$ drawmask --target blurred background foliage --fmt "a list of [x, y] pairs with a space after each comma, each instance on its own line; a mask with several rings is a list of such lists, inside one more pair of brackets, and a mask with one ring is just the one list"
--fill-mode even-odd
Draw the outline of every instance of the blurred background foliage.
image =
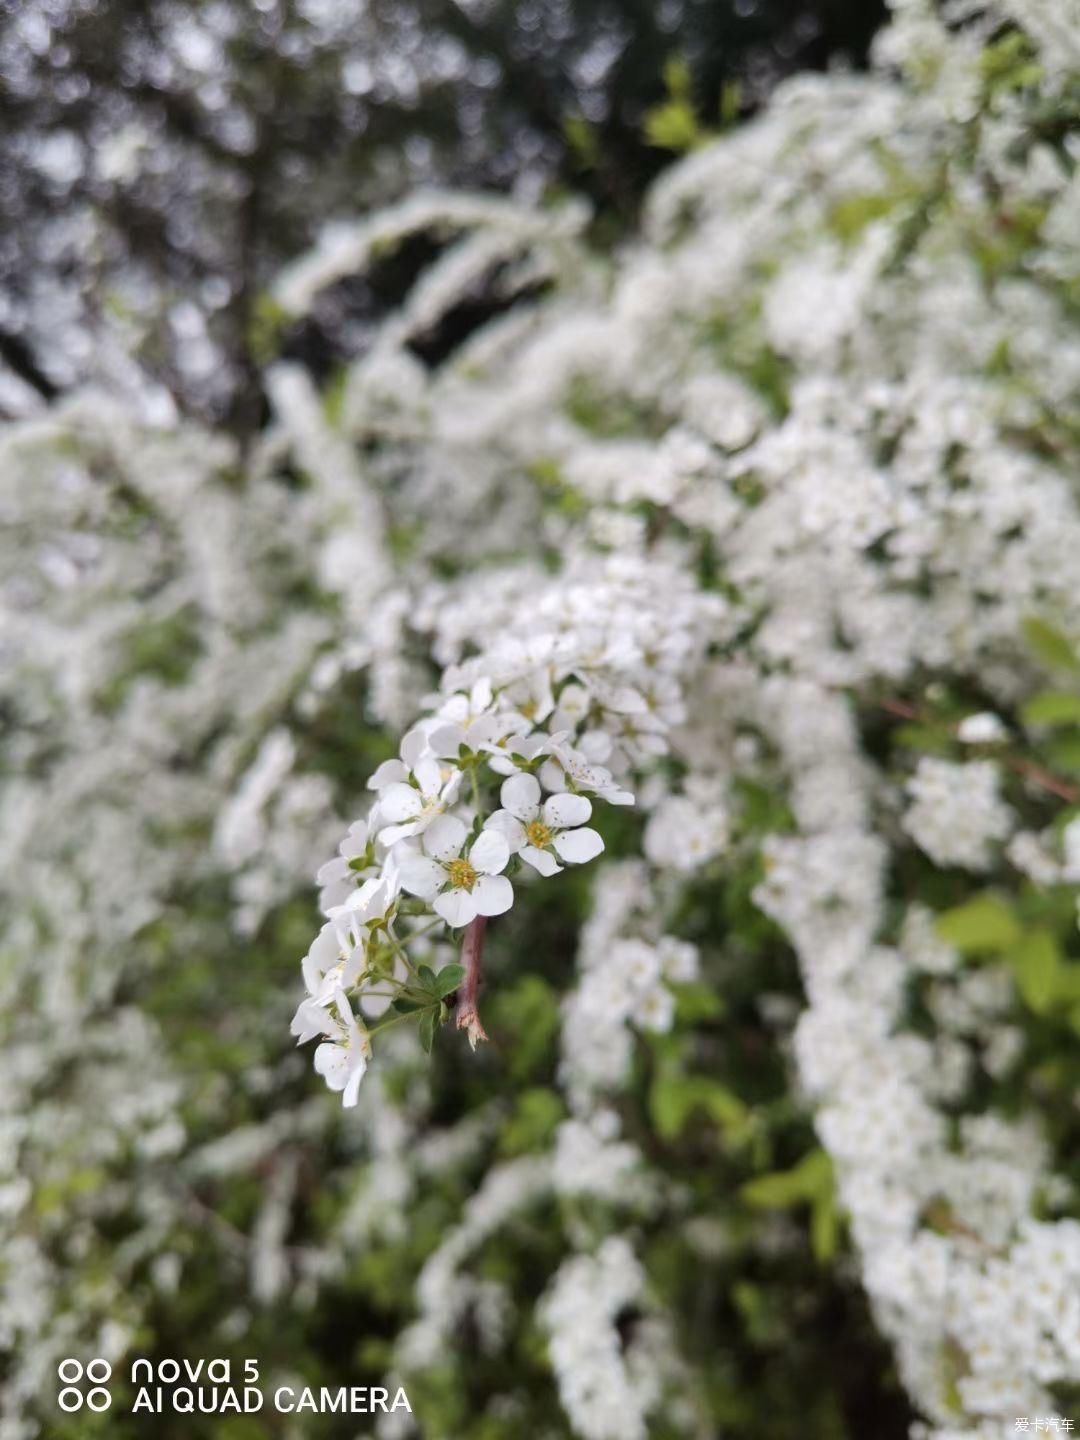
[[[327, 0], [1, 0], [0, 22], [0, 362], [22, 383], [47, 396], [103, 374], [121, 382], [135, 361], [161, 384], [160, 403], [250, 434], [265, 416], [257, 369], [259, 297], [269, 278], [334, 218], [354, 218], [424, 182], [490, 188], [532, 197], [567, 185], [589, 197], [607, 240], [632, 225], [644, 188], [675, 151], [757, 109], [778, 79], [803, 68], [862, 63], [886, 8], [880, 0]], [[350, 300], [351, 324], [322, 342], [356, 354], [370, 325], [399, 299], [408, 276], [393, 268]]]

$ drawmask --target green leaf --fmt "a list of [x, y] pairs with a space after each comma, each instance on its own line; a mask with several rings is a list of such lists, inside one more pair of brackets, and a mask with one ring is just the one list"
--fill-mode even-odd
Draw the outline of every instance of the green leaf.
[[1032, 616], [1023, 621], [1022, 630], [1027, 644], [1034, 655], [1050, 667], [1080, 672], [1080, 661], [1071, 643], [1063, 633], [1044, 619]]
[[1080, 695], [1059, 691], [1047, 690], [1034, 695], [1021, 709], [1021, 715], [1026, 724], [1054, 726], [1074, 724], [1080, 723]]
[[676, 1016], [681, 1023], [691, 1024], [706, 1020], [718, 1018], [725, 1013], [726, 1006], [721, 996], [710, 986], [700, 982], [689, 982], [672, 985], [676, 1000]]
[[937, 917], [936, 928], [941, 938], [963, 953], [983, 951], [998, 952], [1006, 950], [1020, 939], [1021, 930], [1010, 907], [998, 897], [990, 893], [984, 893], [963, 904], [943, 912]]
[[524, 1091], [502, 1129], [500, 1137], [500, 1152], [509, 1156], [540, 1150], [550, 1142], [559, 1123], [565, 1118], [566, 1112], [564, 1104], [556, 1092], [546, 1087], [535, 1087]]
[[417, 968], [417, 974], [420, 981], [424, 988], [434, 994], [438, 994], [438, 979], [431, 967], [425, 964], [420, 964]]
[[792, 1169], [760, 1176], [744, 1184], [740, 1192], [742, 1199], [754, 1209], [789, 1209], [801, 1203], [814, 1202], [833, 1193], [833, 1176], [831, 1163], [824, 1149], [816, 1149], [808, 1154]]
[[565, 118], [563, 122], [563, 131], [571, 152], [578, 165], [584, 169], [595, 169], [603, 158], [597, 127], [580, 115], [573, 115]]
[[421, 1045], [426, 1054], [430, 1054], [433, 1047], [435, 1034], [439, 1023], [440, 1013], [439, 1007], [433, 1006], [422, 1013], [419, 1024], [419, 1036]]
[[1058, 994], [1058, 981], [1062, 963], [1061, 951], [1055, 938], [1049, 931], [1037, 930], [1028, 934], [1010, 951], [1009, 958], [1020, 994], [1026, 1004], [1037, 1014], [1045, 1014], [1051, 1009]]
[[665, 64], [664, 75], [668, 96], [665, 101], [649, 109], [645, 117], [645, 137], [649, 145], [679, 152], [693, 149], [707, 138], [707, 133], [700, 124], [694, 109], [692, 94], [692, 78], [688, 64], [683, 57], [673, 57]]
[[692, 106], [687, 102], [679, 100], [670, 100], [653, 108], [647, 113], [645, 123], [645, 137], [649, 145], [679, 153], [691, 150], [701, 142], [702, 134]]
[[1044, 747], [1044, 760], [1057, 770], [1063, 770], [1071, 774], [1080, 774], [1080, 735], [1070, 731], [1064, 731], [1048, 739]]
[[893, 737], [893, 743], [918, 752], [935, 755], [951, 755], [955, 743], [954, 736], [950, 728], [944, 725], [922, 724], [905, 724], [896, 728]]
[[427, 1008], [427, 1004], [402, 995], [400, 995], [391, 1002], [391, 1008], [400, 1014], [409, 1014]]
[[845, 196], [834, 204], [829, 211], [827, 224], [842, 242], [848, 243], [858, 238], [870, 223], [885, 216], [896, 206], [897, 196], [881, 193], [865, 193]]
[[835, 1256], [839, 1243], [840, 1217], [835, 1201], [835, 1192], [831, 1186], [827, 1195], [820, 1195], [812, 1202], [810, 1236], [812, 1249], [815, 1259], [820, 1263], [825, 1264]]
[[435, 993], [442, 999], [457, 989], [465, 975], [465, 969], [462, 965], [454, 963], [442, 968], [435, 977]]
[[492, 1024], [487, 1027], [499, 1031], [500, 1045], [512, 1079], [519, 1081], [550, 1068], [556, 1051], [554, 1043], [560, 1025], [560, 1012], [557, 992], [539, 976], [528, 973], [515, 984], [497, 988], [490, 999], [490, 1017], [485, 1009], [485, 1022], [490, 1018]]
[[776, 1302], [765, 1287], [746, 1280], [737, 1280], [731, 1288], [731, 1298], [748, 1339], [755, 1346], [775, 1346], [785, 1327], [785, 1318]]
[[1070, 1007], [1080, 1004], [1080, 964], [1059, 958], [1060, 962], [1055, 979], [1055, 1002]]
[[737, 1142], [745, 1136], [749, 1119], [746, 1107], [736, 1095], [724, 1086], [704, 1076], [686, 1076], [669, 1074], [659, 1076], [653, 1083], [649, 1098], [650, 1113], [659, 1135], [666, 1140], [675, 1140], [682, 1134], [692, 1114], [702, 1109], [727, 1138]]

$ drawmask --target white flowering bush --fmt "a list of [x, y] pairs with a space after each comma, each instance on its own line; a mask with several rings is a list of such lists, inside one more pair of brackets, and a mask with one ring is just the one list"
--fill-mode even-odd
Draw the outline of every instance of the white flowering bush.
[[[757, 119], [676, 164], [651, 192], [638, 241], [613, 256], [591, 247], [584, 210], [430, 193], [333, 237], [281, 277], [273, 305], [296, 321], [372, 258], [423, 234], [440, 243], [405, 302], [323, 392], [297, 363], [269, 365], [270, 424], [247, 454], [189, 425], [152, 430], [100, 395], [77, 397], [3, 435], [3, 840], [5, 1028], [0, 1336], [9, 1350], [0, 1436], [76, 1435], [47, 1410], [59, 1355], [257, 1353], [282, 1375], [395, 1376], [415, 1411], [379, 1420], [378, 1435], [819, 1436], [1001, 1437], [1020, 1416], [1065, 1422], [1080, 1396], [1080, 1063], [1080, 586], [1077, 110], [1080, 105], [1080, 11], [1035, 0], [939, 9], [906, 0], [879, 41], [875, 73], [790, 81]], [[479, 291], [500, 310], [430, 365], [430, 335], [460, 322]], [[178, 1434], [228, 1436], [227, 1421], [192, 1417]]]

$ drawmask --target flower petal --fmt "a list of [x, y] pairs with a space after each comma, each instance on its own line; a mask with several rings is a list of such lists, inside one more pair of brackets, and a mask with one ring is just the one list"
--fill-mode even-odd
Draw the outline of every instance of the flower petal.
[[403, 783], [407, 781], [409, 773], [407, 766], [400, 759], [391, 759], [380, 764], [368, 780], [367, 785], [369, 789], [380, 790], [394, 783]]
[[320, 887], [324, 887], [332, 883], [347, 879], [350, 875], [348, 860], [340, 856], [337, 856], [331, 860], [324, 863], [316, 873], [315, 880]]
[[404, 889], [424, 900], [431, 901], [445, 884], [447, 877], [443, 866], [428, 857], [420, 855], [406, 857], [401, 863], [400, 874], [401, 883]]
[[490, 677], [483, 676], [476, 681], [471, 689], [469, 704], [473, 714], [479, 714], [487, 709], [491, 705], [493, 697], [493, 689]]
[[352, 1065], [344, 1091], [342, 1099], [344, 1107], [351, 1108], [357, 1104], [359, 1087], [367, 1068], [367, 1062], [365, 1058], [353, 1059]]
[[484, 829], [496, 831], [504, 836], [506, 840], [511, 853], [516, 853], [526, 842], [526, 833], [523, 824], [507, 810], [497, 810], [485, 822]]
[[464, 773], [454, 768], [449, 774], [443, 787], [440, 797], [441, 802], [444, 807], [450, 807], [457, 799], [464, 780]]
[[566, 772], [561, 762], [552, 756], [543, 762], [538, 773], [540, 781], [547, 790], [558, 793], [566, 791]]
[[339, 958], [340, 950], [336, 928], [329, 922], [323, 925], [309, 948], [308, 956], [320, 974]]
[[314, 1068], [324, 1079], [329, 1088], [336, 1091], [343, 1090], [348, 1082], [348, 1056], [344, 1047], [336, 1043], [324, 1042], [317, 1047], [314, 1053]]
[[413, 773], [425, 802], [429, 801], [437, 797], [442, 787], [442, 770], [438, 759], [432, 756], [426, 756], [415, 764]]
[[439, 717], [448, 722], [464, 726], [467, 722], [469, 715], [469, 700], [463, 693], [456, 693], [448, 698], [440, 707], [438, 713]]
[[378, 838], [381, 844], [387, 847], [391, 847], [400, 841], [414, 835], [422, 828], [420, 820], [413, 820], [406, 823], [386, 826], [380, 829]]
[[510, 853], [508, 841], [504, 835], [493, 829], [484, 829], [478, 836], [469, 853], [469, 859], [476, 870], [493, 876], [503, 870], [509, 861]]
[[361, 992], [359, 999], [359, 1007], [364, 1017], [370, 1019], [376, 1019], [382, 1016], [390, 1006], [391, 996], [385, 992], [374, 993], [369, 992]]
[[420, 726], [412, 728], [403, 738], [400, 747], [400, 755], [406, 766], [414, 768], [427, 749], [428, 745], [427, 735]]
[[428, 826], [423, 837], [423, 843], [426, 854], [436, 859], [446, 861], [458, 855], [465, 841], [468, 832], [464, 823], [455, 816], [439, 815]]
[[604, 850], [604, 843], [600, 835], [592, 828], [585, 827], [564, 832], [554, 837], [552, 844], [561, 859], [574, 863], [584, 863], [594, 858]]
[[[445, 891], [435, 899], [433, 909], [451, 928], [458, 928], [469, 924], [477, 915], [477, 907], [473, 894], [462, 889], [451, 889]], [[473, 890], [479, 890], [479, 881]]]
[[520, 852], [521, 858], [539, 873], [544, 876], [550, 876], [561, 872], [562, 867], [558, 865], [554, 855], [550, 851], [527, 844]]
[[366, 965], [367, 959], [366, 947], [361, 943], [355, 947], [345, 959], [340, 978], [340, 984], [347, 988], [352, 986]]
[[540, 791], [540, 784], [532, 774], [521, 773], [513, 775], [503, 783], [500, 793], [501, 805], [518, 819], [525, 822], [535, 819], [539, 813]]
[[433, 731], [430, 737], [430, 744], [436, 756], [457, 759], [460, 747], [465, 740], [465, 732], [459, 724], [446, 724], [440, 726]]
[[350, 1003], [339, 985], [334, 994], [333, 1002], [346, 1029], [350, 1032], [357, 1033], [357, 1028]]
[[297, 1043], [302, 1044], [317, 1035], [332, 1035], [336, 1033], [336, 1025], [323, 1007], [309, 997], [300, 1003], [291, 1023], [290, 1033], [298, 1037]]
[[380, 795], [379, 804], [380, 818], [390, 823], [398, 823], [408, 821], [415, 818], [423, 808], [423, 802], [420, 792], [410, 785], [396, 782], [388, 786]]
[[553, 829], [564, 829], [582, 825], [590, 819], [592, 812], [591, 802], [584, 796], [567, 792], [551, 796], [543, 803], [542, 812], [544, 822]]
[[502, 875], [480, 875], [473, 888], [471, 895], [476, 913], [486, 916], [495, 916], [506, 912], [511, 908], [513, 901], [513, 888], [509, 880]]

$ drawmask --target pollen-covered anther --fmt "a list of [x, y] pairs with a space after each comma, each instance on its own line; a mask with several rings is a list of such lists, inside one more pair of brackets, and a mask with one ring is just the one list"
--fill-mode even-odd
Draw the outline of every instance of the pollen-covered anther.
[[446, 867], [451, 887], [457, 889], [472, 890], [478, 877], [478, 873], [470, 861], [465, 858], [455, 858], [446, 863]]

